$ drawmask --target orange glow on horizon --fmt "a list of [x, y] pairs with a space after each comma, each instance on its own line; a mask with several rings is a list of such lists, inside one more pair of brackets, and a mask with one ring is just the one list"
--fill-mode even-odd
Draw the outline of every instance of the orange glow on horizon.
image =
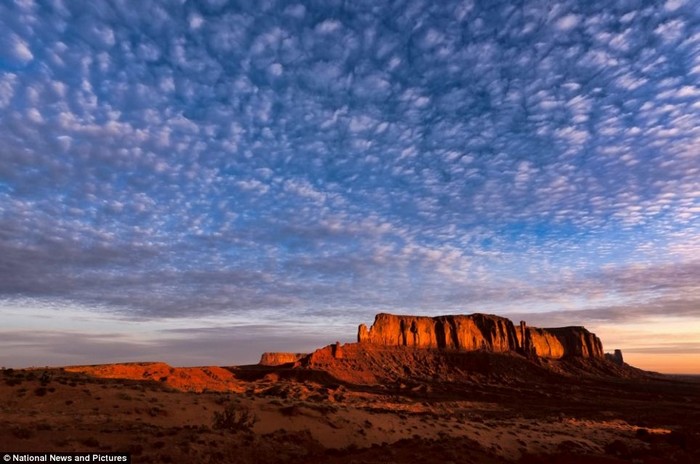
[[691, 374], [700, 375], [700, 353], [694, 353], [654, 354], [648, 353], [625, 353], [623, 350], [623, 355], [625, 362], [635, 367], [645, 370], [668, 374]]

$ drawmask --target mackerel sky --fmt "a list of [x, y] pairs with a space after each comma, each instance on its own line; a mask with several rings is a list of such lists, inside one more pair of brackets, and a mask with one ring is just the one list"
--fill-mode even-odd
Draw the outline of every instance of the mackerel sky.
[[354, 336], [355, 326], [381, 312], [427, 314], [490, 312], [541, 325], [587, 325], [600, 335], [607, 349], [619, 348], [645, 366], [669, 370], [670, 356], [687, 363], [675, 370], [700, 371], [700, 3], [693, 1], [344, 1], [15, 1], [0, 2], [0, 360], [5, 365], [41, 365], [155, 359], [182, 364], [253, 362], [261, 350], [305, 350]]

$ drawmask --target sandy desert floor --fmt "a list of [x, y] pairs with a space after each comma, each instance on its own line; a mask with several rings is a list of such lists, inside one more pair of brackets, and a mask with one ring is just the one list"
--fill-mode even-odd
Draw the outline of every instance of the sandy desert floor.
[[[356, 385], [331, 381], [321, 375], [299, 369], [252, 366], [232, 368], [174, 369], [164, 364], [136, 364], [109, 368], [5, 370], [0, 374], [0, 451], [129, 451], [134, 462], [339, 463], [402, 463], [406, 462], [477, 463], [574, 463], [579, 462], [700, 463], [700, 378], [652, 376], [642, 379], [561, 378], [557, 383], [548, 380], [541, 383], [484, 381], [469, 383], [399, 382], [381, 385]], [[95, 377], [96, 372], [103, 376], [130, 377], [139, 379]]]

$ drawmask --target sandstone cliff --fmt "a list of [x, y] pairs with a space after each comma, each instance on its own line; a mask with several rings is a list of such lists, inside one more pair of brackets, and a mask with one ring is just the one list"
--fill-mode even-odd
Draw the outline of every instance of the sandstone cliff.
[[382, 313], [376, 316], [374, 323], [369, 330], [363, 323], [358, 330], [358, 342], [389, 346], [403, 346], [465, 351], [485, 350], [492, 352], [518, 351], [529, 356], [556, 359], [567, 357], [604, 358], [602, 344], [598, 338], [583, 327], [568, 327], [547, 329], [528, 327], [522, 322], [517, 330], [509, 319], [493, 315], [479, 314], [431, 317], [411, 316], [400, 316]]
[[552, 328], [547, 329], [528, 327], [527, 329], [529, 341], [523, 345], [523, 352], [534, 351], [534, 354], [539, 357], [557, 359], [565, 357], [600, 358], [601, 360], [604, 356], [602, 344], [599, 338], [583, 327], [574, 327]]
[[388, 314], [378, 314], [372, 327], [368, 330], [364, 324], [359, 326], [358, 337], [358, 342], [398, 346], [408, 346], [428, 348], [440, 348], [471, 351], [481, 349], [497, 352], [504, 352], [518, 349], [515, 327], [510, 320], [498, 316], [479, 314], [464, 316], [446, 316], [432, 317], [410, 316], [399, 316]]
[[277, 352], [266, 352], [261, 355], [261, 358], [259, 364], [265, 366], [276, 366], [296, 362], [308, 355], [305, 353], [299, 353]]

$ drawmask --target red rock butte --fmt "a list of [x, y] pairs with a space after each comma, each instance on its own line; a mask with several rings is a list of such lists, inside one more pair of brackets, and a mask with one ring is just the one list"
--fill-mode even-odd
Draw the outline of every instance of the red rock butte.
[[297, 362], [306, 356], [308, 356], [308, 353], [300, 353], [278, 352], [264, 352], [261, 357], [259, 364], [265, 366], [274, 366]]
[[381, 313], [376, 315], [373, 325], [369, 329], [362, 323], [358, 329], [358, 343], [391, 346], [401, 346], [461, 351], [517, 352], [527, 356], [554, 359], [574, 357], [603, 359], [605, 355], [601, 341], [597, 336], [583, 327], [578, 326], [555, 328], [544, 328], [528, 327], [524, 321], [517, 327], [507, 318], [488, 314], [454, 315], [432, 317], [396, 315]]

